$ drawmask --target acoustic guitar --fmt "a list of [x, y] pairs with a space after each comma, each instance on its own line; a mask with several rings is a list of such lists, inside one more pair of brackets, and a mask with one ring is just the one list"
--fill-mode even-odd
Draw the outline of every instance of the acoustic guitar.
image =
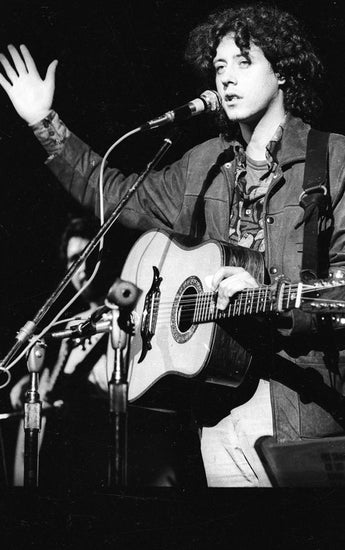
[[[345, 310], [345, 300], [334, 299], [335, 289], [339, 295], [339, 287], [345, 288], [345, 280], [336, 278], [317, 281], [313, 284], [293, 283], [280, 277], [272, 286], [263, 284], [265, 267], [262, 253], [212, 240], [192, 245], [183, 237], [161, 230], [149, 230], [138, 239], [129, 253], [121, 274], [122, 279], [131, 282], [138, 287], [140, 296], [132, 314], [134, 329], [130, 344], [128, 361], [129, 371], [128, 402], [134, 402], [167, 378], [185, 380], [200, 379], [204, 382], [236, 388], [241, 384], [250, 366], [252, 355], [251, 350], [242, 346], [238, 328], [242, 320], [263, 315], [273, 316], [293, 308], [300, 308], [304, 311], [332, 315], [334, 322], [343, 323], [341, 315]], [[216, 293], [207, 289], [205, 279], [223, 265], [239, 266], [245, 268], [259, 282], [259, 286], [237, 293], [224, 312], [216, 308]]]

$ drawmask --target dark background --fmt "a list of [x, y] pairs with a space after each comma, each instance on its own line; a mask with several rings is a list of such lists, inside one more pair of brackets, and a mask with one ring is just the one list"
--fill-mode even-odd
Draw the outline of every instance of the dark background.
[[[59, 59], [54, 107], [69, 127], [101, 154], [123, 134], [149, 119], [196, 97], [201, 90], [199, 84], [184, 63], [183, 54], [188, 33], [210, 10], [231, 4], [212, 0], [139, 0], [86, 2], [82, 0], [58, 1], [2, 0], [0, 14], [0, 50], [6, 53], [7, 44], [27, 44], [43, 76], [50, 60]], [[62, 191], [44, 163], [45, 155], [24, 122], [16, 114], [5, 92], [0, 89], [0, 147], [1, 169], [0, 233], [1, 247], [0, 292], [0, 357], [4, 357], [13, 343], [16, 332], [27, 320], [32, 319], [61, 279], [64, 271], [58, 259], [58, 247], [61, 232], [69, 218], [82, 213], [77, 204]], [[320, 0], [316, 3], [305, 0], [286, 1], [278, 0], [275, 4], [289, 10], [305, 22], [326, 70], [323, 93], [324, 107], [319, 120], [320, 129], [345, 133], [345, 79], [344, 75], [345, 7], [343, 0]], [[160, 145], [163, 132], [158, 131], [129, 139], [111, 154], [109, 163], [120, 166], [125, 172], [142, 169]], [[176, 158], [189, 147], [209, 137], [213, 132], [204, 116], [183, 124], [184, 133], [165, 159], [165, 163]], [[323, 517], [341, 518], [341, 507], [333, 508], [333, 517], [327, 505], [330, 494], [322, 500], [317, 496], [309, 504], [320, 519], [320, 530]], [[325, 546], [319, 545], [308, 523], [306, 539], [295, 526], [293, 544], [302, 540], [311, 548], [327, 547], [328, 531], [324, 535]], [[23, 361], [12, 370], [12, 384], [26, 371]], [[7, 408], [9, 387], [0, 390], [0, 410]], [[126, 232], [119, 229], [119, 247], [125, 251]], [[278, 535], [274, 548], [285, 548]], [[199, 542], [203, 527], [197, 522], [199, 533], [194, 540]], [[215, 542], [229, 534], [219, 530]], [[287, 499], [283, 501], [283, 512], [287, 514]], [[222, 519], [222, 510], [217, 508], [218, 517]], [[199, 510], [206, 518], [207, 508]]]

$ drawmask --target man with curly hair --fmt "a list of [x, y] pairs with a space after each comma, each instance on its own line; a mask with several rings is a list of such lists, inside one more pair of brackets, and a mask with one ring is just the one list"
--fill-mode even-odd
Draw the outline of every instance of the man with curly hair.
[[[263, 3], [229, 8], [212, 14], [191, 33], [186, 57], [209, 82], [215, 83], [221, 102], [221, 113], [216, 117], [222, 134], [198, 145], [164, 170], [151, 173], [145, 183], [128, 203], [120, 218], [123, 224], [141, 229], [162, 228], [202, 239], [212, 238], [264, 253], [267, 283], [273, 283], [283, 275], [295, 283], [300, 281], [303, 235], [303, 209], [300, 203], [310, 121], [318, 104], [316, 89], [321, 72], [321, 64], [298, 21], [288, 13]], [[342, 416], [315, 397], [306, 380], [318, 380], [319, 386], [343, 396], [344, 358], [340, 353], [329, 374], [327, 356], [327, 337], [318, 324], [316, 316], [294, 309], [287, 314], [276, 316], [275, 321], [247, 319], [235, 329], [248, 338], [253, 358], [247, 378], [228, 401], [223, 417], [203, 426], [201, 446], [209, 486], [236, 487], [267, 487], [272, 485], [254, 445], [263, 436], [273, 436], [278, 443], [320, 438], [345, 432]], [[98, 208], [98, 178], [102, 159], [68, 129], [52, 108], [56, 60], [51, 63], [44, 80], [39, 75], [32, 57], [24, 45], [19, 51], [11, 44], [8, 48], [11, 62], [1, 53], [0, 60], [6, 76], [0, 76], [0, 83], [9, 96], [19, 115], [26, 120], [48, 153], [48, 165], [66, 189], [85, 206]], [[329, 140], [329, 184], [332, 209], [328, 209], [321, 228], [323, 241], [327, 240], [329, 271], [345, 273], [345, 253], [343, 232], [345, 211], [344, 185], [345, 137], [331, 133]], [[225, 310], [233, 296], [245, 289], [256, 289], [259, 283], [248, 269], [227, 264], [211, 275], [209, 285], [217, 294], [217, 309]], [[136, 178], [135, 174], [125, 178], [118, 170], [107, 167], [105, 171], [106, 194], [105, 211], [109, 213]], [[311, 372], [316, 376], [304, 377], [302, 373]]]

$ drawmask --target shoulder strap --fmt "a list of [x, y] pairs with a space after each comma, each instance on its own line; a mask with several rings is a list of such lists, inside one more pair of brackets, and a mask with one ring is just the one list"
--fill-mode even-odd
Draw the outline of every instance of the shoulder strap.
[[318, 236], [319, 218], [325, 214], [329, 203], [328, 188], [328, 149], [329, 133], [311, 129], [308, 134], [306, 159], [303, 186], [303, 190], [300, 197], [300, 204], [304, 210], [304, 215], [301, 223], [304, 223], [303, 250], [302, 264], [300, 273], [302, 282], [307, 282], [320, 276], [319, 269]]

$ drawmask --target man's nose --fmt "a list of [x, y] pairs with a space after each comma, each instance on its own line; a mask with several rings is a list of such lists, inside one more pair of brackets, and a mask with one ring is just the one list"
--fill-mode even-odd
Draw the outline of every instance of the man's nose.
[[237, 77], [236, 75], [233, 67], [229, 65], [224, 71], [224, 72], [221, 76], [221, 81], [224, 89], [225, 91], [230, 84], [237, 85]]

